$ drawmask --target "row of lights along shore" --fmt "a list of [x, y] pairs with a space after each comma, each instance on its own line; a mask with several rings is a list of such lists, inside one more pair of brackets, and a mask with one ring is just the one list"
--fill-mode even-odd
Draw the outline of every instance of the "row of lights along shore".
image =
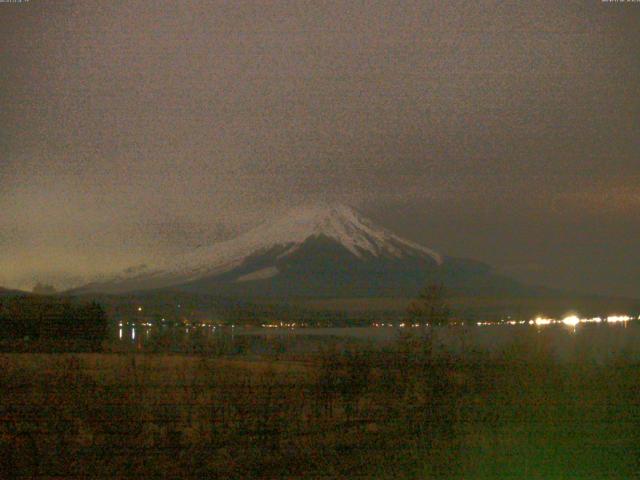
[[[556, 319], [539, 316], [534, 319], [526, 320], [514, 320], [492, 321], [476, 322], [477, 326], [517, 325], [525, 325], [544, 326], [558, 324], [570, 326], [575, 326], [579, 324], [600, 323], [623, 323], [635, 320], [640, 320], [640, 316], [636, 317], [627, 315], [613, 315], [606, 317], [596, 317], [582, 318], [572, 315], [560, 319]], [[428, 324], [410, 323], [402, 323], [398, 324], [390, 323], [375, 323], [371, 326], [379, 328], [382, 327], [398, 327], [402, 328], [409, 327], [417, 327], [428, 326]], [[463, 322], [451, 322], [450, 325], [463, 325]]]
[[[514, 320], [492, 321], [476, 322], [476, 326], [515, 325], [527, 325], [544, 326], [557, 324], [561, 324], [574, 327], [580, 324], [599, 323], [623, 323], [635, 320], [640, 320], [640, 316], [636, 317], [627, 315], [611, 315], [607, 317], [597, 317], [581, 318], [575, 315], [570, 315], [560, 319], [555, 319], [541, 316], [528, 320]], [[376, 328], [387, 327], [416, 328], [430, 325], [427, 323], [425, 324], [404, 322], [399, 324], [395, 323], [373, 323], [372, 326]], [[290, 323], [281, 322], [269, 324], [260, 324], [264, 328], [287, 328], [306, 327], [308, 324], [292, 322]], [[201, 323], [200, 327], [211, 326], [216, 326], [206, 323]], [[449, 325], [462, 325], [463, 322], [454, 322]], [[143, 306], [139, 306], [136, 311], [143, 312]], [[142, 326], [152, 326], [152, 323], [143, 323]], [[191, 326], [198, 326], [198, 324], [189, 322]], [[122, 328], [122, 321], [118, 324]], [[163, 324], [166, 320], [162, 317]], [[188, 322], [181, 322], [186, 325]]]

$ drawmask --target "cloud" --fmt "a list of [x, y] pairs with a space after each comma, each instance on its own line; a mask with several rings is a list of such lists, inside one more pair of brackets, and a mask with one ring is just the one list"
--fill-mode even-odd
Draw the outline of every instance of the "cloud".
[[[391, 219], [417, 211], [431, 212], [436, 217], [404, 225], [402, 233], [424, 243], [441, 242], [440, 249], [500, 262], [492, 251], [502, 251], [522, 264], [531, 261], [528, 248], [515, 252], [508, 235], [488, 252], [481, 238], [519, 229], [523, 221], [545, 226], [547, 235], [577, 216], [592, 230], [610, 212], [627, 228], [637, 211], [631, 184], [637, 183], [638, 97], [633, 89], [640, 72], [634, 12], [595, 4], [506, 4], [457, 2], [343, 3], [275, 1], [258, 5], [252, 2], [85, 2], [71, 4], [32, 2], [20, 6], [2, 5], [0, 84], [4, 102], [0, 117], [0, 249], [0, 284], [20, 285], [38, 276], [60, 276], [62, 283], [174, 253], [199, 242], [229, 237], [292, 205], [324, 200], [344, 202]], [[614, 284], [620, 271], [610, 270], [609, 278]], [[427, 227], [436, 222], [440, 234]], [[546, 268], [553, 270], [552, 254]]]

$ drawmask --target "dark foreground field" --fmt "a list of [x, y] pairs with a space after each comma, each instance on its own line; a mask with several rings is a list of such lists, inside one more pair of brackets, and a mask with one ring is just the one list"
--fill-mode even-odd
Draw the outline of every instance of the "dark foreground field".
[[640, 365], [619, 360], [603, 365], [555, 362], [534, 335], [527, 342], [493, 355], [467, 353], [463, 358], [431, 354], [429, 340], [406, 337], [391, 348], [369, 349], [358, 347], [339, 352], [327, 351], [294, 362], [286, 359], [234, 360], [192, 356], [112, 354], [5, 354], [0, 356], [0, 478], [74, 477], [85, 478], [461, 478], [534, 478], [549, 479], [640, 478]]

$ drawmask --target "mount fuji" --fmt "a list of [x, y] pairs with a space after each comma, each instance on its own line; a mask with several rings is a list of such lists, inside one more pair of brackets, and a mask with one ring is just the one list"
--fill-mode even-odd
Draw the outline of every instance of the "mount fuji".
[[133, 267], [114, 277], [86, 285], [76, 291], [115, 294], [150, 290], [167, 289], [198, 293], [268, 298], [377, 297], [414, 295], [428, 281], [439, 281], [456, 290], [476, 293], [520, 290], [524, 287], [512, 280], [495, 274], [483, 263], [443, 256], [431, 249], [405, 239], [375, 224], [350, 207], [342, 205], [319, 205], [293, 209], [281, 218], [263, 224], [233, 239], [198, 248], [182, 256], [168, 260], [161, 265]]

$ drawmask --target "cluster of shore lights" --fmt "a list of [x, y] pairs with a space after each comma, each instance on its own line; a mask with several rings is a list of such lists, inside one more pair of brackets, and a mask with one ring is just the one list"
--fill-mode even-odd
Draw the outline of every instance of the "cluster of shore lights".
[[[372, 323], [371, 326], [375, 328], [381, 328], [385, 327], [396, 328], [414, 328], [427, 327], [431, 325], [428, 323], [420, 324], [422, 323], [413, 323], [405, 322], [403, 323]], [[466, 324], [461, 321], [453, 321], [446, 324], [449, 326], [463, 326]]]
[[304, 323], [295, 323], [297, 322], [290, 323], [278, 322], [280, 323], [272, 324], [262, 324], [260, 325], [264, 328], [289, 328], [304, 327], [308, 326]]
[[477, 326], [485, 326], [502, 324], [515, 325], [527, 325], [544, 326], [556, 324], [561, 324], [574, 327], [579, 324], [598, 323], [621, 323], [637, 320], [636, 317], [625, 315], [613, 315], [606, 317], [601, 317], [581, 318], [575, 315], [571, 315], [560, 319], [549, 318], [540, 316], [527, 321], [523, 320], [519, 321], [511, 320], [504, 322], [477, 322]]
[[[560, 319], [556, 319], [539, 316], [534, 319], [527, 320], [488, 321], [476, 322], [477, 326], [515, 325], [527, 325], [544, 326], [556, 324], [561, 324], [574, 327], [579, 324], [598, 323], [622, 323], [632, 321], [637, 319], [640, 320], [640, 316], [636, 317], [627, 315], [613, 315], [606, 317], [599, 317], [581, 318], [575, 315], [571, 315]], [[401, 327], [399, 328], [412, 327], [414, 328], [419, 327], [428, 326], [428, 324], [397, 323], [373, 323], [372, 326], [376, 328], [387, 327]], [[463, 325], [463, 322], [453, 322], [448, 325]], [[280, 325], [262, 325], [265, 326], [277, 327]]]

